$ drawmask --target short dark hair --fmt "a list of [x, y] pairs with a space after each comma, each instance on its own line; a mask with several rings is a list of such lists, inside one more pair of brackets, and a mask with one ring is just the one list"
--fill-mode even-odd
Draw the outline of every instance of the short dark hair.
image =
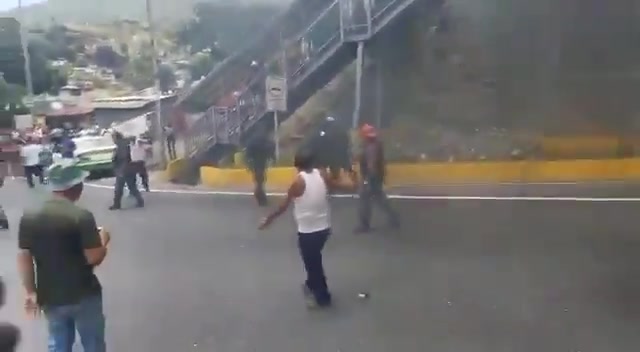
[[296, 154], [294, 158], [294, 166], [299, 169], [304, 170], [308, 170], [314, 167], [314, 157], [312, 153], [310, 151], [306, 150], [301, 150], [296, 153]]

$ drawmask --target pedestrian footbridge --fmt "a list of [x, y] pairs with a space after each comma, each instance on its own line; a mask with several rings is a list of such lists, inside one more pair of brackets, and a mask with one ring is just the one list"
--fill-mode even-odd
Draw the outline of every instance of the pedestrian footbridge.
[[328, 83], [348, 65], [357, 59], [360, 82], [366, 44], [394, 23], [401, 22], [404, 15], [421, 6], [429, 10], [436, 11], [445, 4], [443, 0], [296, 0], [250, 45], [218, 65], [198, 83], [180, 95], [175, 105], [180, 114], [189, 114], [193, 121], [187, 133], [185, 153], [194, 167], [204, 163], [215, 164], [260, 130], [273, 128], [274, 121], [272, 112], [267, 111], [266, 102], [265, 79], [270, 75], [285, 77], [288, 95], [286, 112], [278, 115], [280, 121], [285, 119]]

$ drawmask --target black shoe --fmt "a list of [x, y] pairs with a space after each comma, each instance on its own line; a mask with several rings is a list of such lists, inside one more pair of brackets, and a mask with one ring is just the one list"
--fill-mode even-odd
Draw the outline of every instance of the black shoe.
[[113, 205], [109, 207], [109, 210], [119, 210], [122, 208], [119, 206]]
[[150, 188], [146, 187], [145, 190], [145, 192], [150, 192]]

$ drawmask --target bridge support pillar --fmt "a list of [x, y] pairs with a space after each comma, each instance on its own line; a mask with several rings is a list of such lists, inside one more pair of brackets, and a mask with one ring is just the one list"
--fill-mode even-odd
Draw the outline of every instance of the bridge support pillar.
[[353, 115], [353, 130], [358, 128], [361, 111], [362, 93], [363, 74], [364, 64], [364, 41], [359, 41], [357, 45], [356, 71], [355, 94], [355, 99]]

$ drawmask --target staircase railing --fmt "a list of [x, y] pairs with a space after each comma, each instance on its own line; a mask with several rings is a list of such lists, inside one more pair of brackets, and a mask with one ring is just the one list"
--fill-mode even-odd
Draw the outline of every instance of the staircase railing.
[[[239, 143], [240, 137], [262, 117], [266, 114], [265, 92], [265, 82], [270, 67], [284, 64], [284, 70], [288, 83], [288, 89], [293, 90], [298, 86], [344, 43], [345, 35], [343, 23], [345, 0], [336, 0], [321, 12], [319, 16], [312, 23], [293, 39], [284, 42], [280, 42], [278, 54], [273, 54], [260, 69], [256, 71], [244, 89], [235, 93], [235, 103], [232, 107], [224, 108], [213, 106], [192, 126], [193, 136], [187, 144], [187, 155], [195, 155], [200, 148], [210, 146], [216, 143]], [[369, 0], [371, 21], [369, 34], [373, 34], [392, 17], [415, 0]]]
[[295, 36], [323, 12], [330, 0], [295, 0], [285, 11], [271, 20], [264, 30], [259, 32], [257, 37], [247, 46], [227, 58], [217, 65], [196, 85], [185, 90], [178, 99], [179, 104], [204, 87], [215, 84], [223, 87], [227, 87], [236, 83], [237, 77], [236, 70], [245, 70], [253, 61], [264, 62], [268, 60], [279, 50], [281, 41]]
[[266, 113], [265, 95], [265, 81], [270, 67], [277, 66], [282, 66], [283, 57], [286, 57], [284, 69], [290, 89], [297, 86], [313, 68], [314, 61], [321, 60], [332, 53], [330, 49], [340, 45], [340, 17], [339, 0], [335, 0], [329, 7], [325, 8], [315, 20], [292, 39], [280, 42], [279, 55], [273, 55], [260, 69], [255, 72], [251, 79], [242, 90], [235, 93], [235, 105], [225, 110], [220, 107], [212, 106], [189, 129], [186, 145], [188, 155], [193, 156], [202, 147], [225, 141], [232, 143], [238, 143], [242, 133], [251, 127], [261, 117]]

